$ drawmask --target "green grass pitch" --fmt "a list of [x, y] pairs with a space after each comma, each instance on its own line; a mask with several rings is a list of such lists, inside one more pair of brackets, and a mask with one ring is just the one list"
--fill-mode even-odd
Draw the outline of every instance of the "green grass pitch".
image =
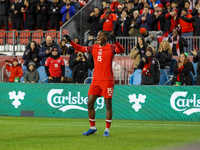
[[0, 150], [104, 150], [108, 149], [115, 150], [146, 150], [159, 149], [196, 142], [200, 141], [200, 122], [180, 122], [158, 121], [146, 121], [124, 120], [113, 120], [111, 126], [110, 133], [110, 137], [104, 137], [102, 136], [105, 129], [105, 120], [101, 119], [96, 119], [97, 134], [92, 135], [88, 136], [83, 136], [82, 132], [89, 130], [89, 123], [88, 119], [54, 118], [26, 117], [16, 117], [0, 116]]

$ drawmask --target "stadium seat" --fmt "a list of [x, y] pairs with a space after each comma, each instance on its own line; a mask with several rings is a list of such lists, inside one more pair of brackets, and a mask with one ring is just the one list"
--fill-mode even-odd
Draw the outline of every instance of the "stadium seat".
[[27, 45], [28, 44], [31, 37], [31, 35], [30, 30], [22, 30], [26, 32], [21, 32], [20, 35], [20, 44], [25, 45]]
[[[10, 30], [12, 32], [8, 32], [7, 37], [7, 44], [12, 44], [17, 44], [17, 42], [18, 32], [15, 32], [15, 35], [13, 37], [13, 32], [14, 31], [18, 31], [17, 30]], [[13, 38], [14, 37], [14, 43], [13, 42]]]
[[162, 69], [160, 69], [160, 80], [158, 85], [163, 85], [169, 80], [168, 76], [164, 70]]
[[5, 33], [6, 30], [0, 30], [0, 45], [6, 44], [5, 43], [6, 35], [6, 31]]
[[72, 71], [70, 67], [65, 67], [65, 76], [70, 77], [71, 79], [72, 75]]
[[45, 35], [45, 40], [47, 36], [49, 36], [53, 39], [52, 40], [56, 41], [55, 40], [57, 36], [57, 33], [55, 31], [57, 30], [53, 29], [50, 30], [47, 30], [51, 32], [47, 32]]
[[141, 84], [141, 80], [142, 70], [140, 69], [136, 69], [132, 75], [131, 76], [129, 80], [129, 83], [132, 85], [140, 85]]
[[198, 63], [196, 63], [192, 62], [194, 68], [195, 76], [197, 75], [197, 67]]
[[173, 70], [174, 66], [177, 62], [177, 60], [176, 59], [172, 59], [171, 62], [170, 71], [169, 75], [174, 75]]
[[190, 70], [190, 73], [189, 73], [191, 77], [191, 85], [195, 85], [195, 79], [193, 74]]
[[48, 78], [47, 80], [48, 77], [45, 71], [45, 66], [40, 66], [37, 70], [39, 74], [40, 77], [38, 83], [48, 83]]
[[92, 69], [88, 69], [88, 77], [85, 79], [84, 84], [91, 84], [92, 80], [93, 74], [91, 70]]
[[39, 30], [35, 30], [35, 31], [32, 35], [32, 41], [34, 41], [38, 44], [41, 44], [44, 36], [44, 33], [40, 31], [44, 31], [40, 29]]
[[12, 23], [10, 21], [8, 25], [10, 31], [11, 29], [12, 31]]
[[23, 83], [25, 74], [26, 74], [27, 70], [27, 66], [22, 66], [23, 75], [20, 79], [20, 83]]

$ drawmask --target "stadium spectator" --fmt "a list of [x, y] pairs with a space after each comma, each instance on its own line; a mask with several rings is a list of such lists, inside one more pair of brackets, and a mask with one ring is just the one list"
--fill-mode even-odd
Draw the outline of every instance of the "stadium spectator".
[[103, 30], [110, 32], [112, 34], [114, 34], [114, 32], [116, 28], [117, 19], [115, 14], [111, 12], [111, 9], [109, 5], [105, 7], [105, 11], [106, 10], [104, 14], [102, 14], [99, 22], [101, 23], [99, 24], [103, 24]]
[[68, 0], [61, 0], [61, 2], [59, 4], [59, 8], [61, 8], [66, 5], [66, 1]]
[[172, 81], [172, 85], [191, 85], [191, 77], [189, 73], [190, 73], [191, 67], [191, 62], [190, 64], [187, 57], [187, 53], [181, 53], [179, 57], [178, 61], [175, 65], [173, 69], [174, 75]]
[[167, 4], [166, 2], [166, 6], [163, 11], [164, 11], [165, 14], [170, 13], [172, 9], [171, 4], [169, 1]]
[[100, 20], [100, 16], [101, 16], [99, 8], [95, 7], [93, 12], [89, 14], [91, 15], [89, 17], [87, 21], [89, 24], [90, 22], [90, 35], [94, 36], [95, 37], [96, 37], [98, 32], [102, 29], [102, 27], [99, 22]]
[[22, 7], [21, 12], [24, 13], [23, 16], [24, 20], [23, 18], [24, 22], [23, 29], [27, 29], [32, 30], [35, 24], [35, 13], [34, 6], [33, 4], [29, 4], [31, 3], [30, 0], [25, 0], [24, 2], [25, 8]]
[[9, 31], [8, 24], [8, 15], [9, 15], [8, 11], [10, 3], [10, 0], [1, 0], [0, 3], [0, 11], [1, 9], [0, 14], [0, 28], [2, 28], [2, 23], [4, 23], [4, 25], [7, 31], [8, 29]]
[[112, 13], [113, 12], [117, 10], [119, 5], [122, 5], [117, 1], [119, 0], [113, 0], [111, 4], [110, 5]]
[[169, 43], [171, 43], [170, 46], [171, 46], [173, 55], [177, 56], [178, 54], [178, 56], [185, 51], [183, 51], [183, 47], [188, 47], [188, 43], [186, 41], [183, 37], [179, 36], [179, 33], [180, 29], [176, 27], [176, 28], [173, 29], [173, 32], [172, 37], [168, 38]]
[[9, 62], [6, 62], [6, 70], [10, 72], [9, 82], [19, 82], [20, 79], [23, 75], [23, 73], [21, 65], [19, 63], [18, 59], [15, 57], [14, 56], [11, 67], [9, 64]]
[[69, 20], [76, 12], [76, 11], [74, 6], [70, 4], [70, 0], [66, 0], [66, 5], [62, 7], [60, 12], [62, 15], [62, 21], [63, 23]]
[[66, 55], [66, 54], [68, 47], [66, 45], [67, 43], [65, 39], [62, 39], [59, 44], [60, 49], [61, 47], [62, 55]]
[[62, 53], [61, 49], [58, 44], [54, 41], [52, 39], [50, 36], [47, 36], [46, 39], [47, 40], [42, 43], [40, 48], [39, 49], [39, 56], [42, 60], [42, 66], [46, 65], [45, 64], [45, 62], [48, 56], [49, 57], [51, 54], [51, 52], [55, 47], [58, 51], [59, 55], [63, 54]]
[[[142, 4], [145, 6], [141, 9], [140, 9], [139, 13], [142, 14], [144, 14], [144, 12], [143, 8], [145, 7], [149, 7], [150, 8], [149, 4], [147, 3]], [[153, 14], [154, 12], [154, 10], [153, 9], [149, 9], [149, 14]], [[156, 4], [156, 6], [157, 6], [157, 5]]]
[[146, 49], [150, 47], [152, 49], [153, 53], [154, 56], [156, 52], [156, 51], [153, 47], [145, 42], [143, 37], [141, 36], [140, 35], [137, 39], [137, 45], [134, 47], [133, 48], [130, 53], [130, 57], [134, 60], [134, 70], [138, 69], [137, 68], [137, 66], [140, 61], [143, 56], [144, 58], [145, 52], [146, 54]]
[[88, 69], [92, 69], [93, 66], [90, 60], [87, 59], [83, 52], [79, 52], [75, 53], [77, 54], [76, 58], [74, 58], [71, 62], [69, 66], [70, 68], [74, 68], [72, 70], [72, 83], [84, 83], [84, 80], [87, 78], [88, 74]]
[[40, 65], [41, 58], [39, 56], [39, 45], [34, 41], [30, 42], [26, 47], [26, 49], [22, 57], [23, 60], [25, 60], [24, 64], [22, 65], [27, 66], [30, 62], [34, 62], [35, 63], [35, 67], [38, 68]]
[[[139, 0], [139, 4], [137, 5], [138, 9], [138, 11], [142, 10], [144, 8], [144, 4], [148, 3], [146, 2], [148, 0]], [[135, 1], [134, 0], [134, 2], [135, 2]], [[150, 4], [148, 4], [148, 5], [149, 5]]]
[[80, 2], [79, 4], [78, 0], [72, 0], [74, 1], [70, 0], [70, 3], [73, 7], [74, 5], [75, 11], [76, 12], [78, 12], [81, 7]]
[[64, 61], [62, 57], [61, 58], [57, 48], [53, 48], [50, 55], [47, 59], [45, 63], [45, 70], [47, 75], [49, 79], [49, 83], [60, 83], [64, 81], [65, 71], [65, 65]]
[[9, 9], [9, 13], [11, 13], [11, 17], [12, 29], [20, 30], [21, 29], [22, 17], [21, 9], [23, 5], [23, 4], [18, 1], [20, 0], [16, 0], [10, 5]]
[[[192, 21], [191, 23], [189, 23], [180, 18], [179, 21], [179, 22], [181, 29], [182, 36], [193, 36], [193, 25]], [[181, 17], [193, 18], [192, 17], [192, 15], [188, 14], [187, 9], [185, 8], [183, 8], [181, 12]], [[186, 40], [189, 45], [189, 51], [192, 50], [192, 40]], [[186, 48], [184, 48], [184, 52], [186, 52]]]
[[134, 0], [129, 0], [127, 7], [128, 11], [128, 13], [127, 11], [128, 16], [132, 17], [134, 11], [139, 9], [137, 8], [139, 7], [135, 7], [134, 4], [135, 3]]
[[30, 62], [27, 66], [27, 71], [24, 77], [25, 84], [26, 83], [38, 83], [39, 79], [39, 74], [37, 70], [34, 62]]
[[187, 10], [188, 14], [191, 14], [192, 10], [191, 8], [190, 10], [190, 2], [186, 0], [184, 3], [184, 6]]
[[48, 4], [44, 1], [46, 0], [39, 0], [41, 1], [37, 4], [36, 8], [36, 12], [35, 12], [37, 16], [36, 18], [37, 22], [37, 28], [40, 29], [46, 30], [47, 28], [48, 12], [48, 8], [49, 10]]
[[130, 18], [127, 14], [127, 11], [124, 10], [122, 13], [123, 14], [119, 17], [121, 18], [118, 18], [117, 23], [117, 36], [128, 36], [129, 34], [128, 35], [130, 23]]
[[154, 24], [154, 30], [156, 31], [160, 31], [158, 30], [164, 31], [165, 23], [165, 14], [163, 10], [163, 5], [162, 4], [158, 4], [157, 11], [158, 12], [153, 12], [155, 13], [151, 16], [153, 16], [152, 21], [153, 26]]
[[148, 31], [144, 28], [140, 28], [140, 32], [141, 34], [144, 38], [145, 42], [149, 44], [153, 47], [154, 47], [155, 50], [159, 49], [158, 48], [158, 43], [159, 45], [157, 38], [158, 36], [162, 36], [163, 32], [161, 30], [157, 31]]
[[60, 10], [61, 6], [60, 8], [58, 1], [57, 3], [57, 0], [53, 0], [53, 3], [50, 5], [48, 13], [50, 16], [50, 29], [52, 29], [56, 28], [57, 32], [58, 31], [60, 27], [59, 22], [60, 22], [60, 18], [61, 14], [60, 15]]
[[152, 29], [152, 16], [153, 15], [149, 14], [149, 8], [148, 7], [144, 7], [144, 11], [143, 9], [144, 14], [140, 16], [139, 17], [136, 23], [141, 26], [139, 27], [141, 28], [143, 27], [146, 28], [147, 31], [151, 31]]
[[193, 9], [191, 13], [192, 16], [194, 16], [198, 14], [198, 10], [200, 7], [200, 1], [198, 1], [198, 2], [194, 8]]
[[172, 50], [168, 41], [162, 41], [159, 48], [157, 53], [155, 54], [155, 58], [158, 59], [160, 66], [160, 68], [164, 70], [168, 76], [170, 72], [171, 61], [172, 57]]
[[160, 0], [153, 0], [149, 1], [149, 3], [150, 9], [154, 9], [154, 5], [157, 4], [161, 4]]
[[[67, 54], [71, 55], [70, 56], [69, 61], [69, 66], [71, 66], [70, 63], [71, 63], [73, 59], [77, 57], [77, 53], [76, 55], [77, 51], [78, 50], [73, 49], [75, 48], [71, 46], [67, 49]], [[75, 43], [79, 44], [80, 41], [78, 37], [75, 37], [74, 40]], [[72, 67], [71, 69], [73, 69]]]
[[200, 85], [200, 51], [196, 51], [196, 49], [193, 49], [195, 50], [190, 52], [193, 54], [193, 61], [194, 63], [198, 63], [197, 68], [195, 68], [197, 73], [196, 80], [196, 85]]
[[137, 69], [142, 69], [142, 76], [141, 85], [155, 85], [159, 83], [160, 77], [160, 66], [158, 60], [153, 57], [153, 51], [150, 47], [148, 48], [147, 48], [144, 56], [140, 61], [137, 67], [139, 68]]
[[118, 5], [117, 7], [116, 14], [117, 19], [120, 18], [123, 10], [123, 6], [122, 5]]
[[130, 22], [132, 23], [130, 25], [129, 36], [136, 36], [136, 37], [140, 35], [140, 26], [136, 23], [138, 18], [139, 18], [139, 11], [137, 10], [133, 12], [133, 19], [132, 17]]

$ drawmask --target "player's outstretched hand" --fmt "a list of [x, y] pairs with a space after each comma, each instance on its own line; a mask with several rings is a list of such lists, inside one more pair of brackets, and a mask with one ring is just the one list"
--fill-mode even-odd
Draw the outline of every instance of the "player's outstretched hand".
[[113, 43], [116, 43], [116, 39], [115, 35], [111, 34], [108, 36]]
[[66, 41], [71, 42], [71, 37], [70, 39], [69, 35], [65, 34], [64, 37], [68, 40]]

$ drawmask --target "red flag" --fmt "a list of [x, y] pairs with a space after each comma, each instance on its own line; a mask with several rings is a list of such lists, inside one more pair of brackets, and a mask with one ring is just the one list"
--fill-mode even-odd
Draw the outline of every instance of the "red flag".
[[167, 41], [168, 39], [169, 31], [168, 31], [166, 32], [165, 32], [163, 36], [158, 36], [157, 38], [159, 43], [161, 43], [163, 41]]

